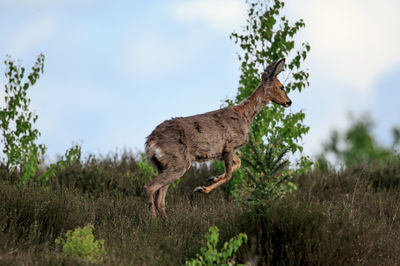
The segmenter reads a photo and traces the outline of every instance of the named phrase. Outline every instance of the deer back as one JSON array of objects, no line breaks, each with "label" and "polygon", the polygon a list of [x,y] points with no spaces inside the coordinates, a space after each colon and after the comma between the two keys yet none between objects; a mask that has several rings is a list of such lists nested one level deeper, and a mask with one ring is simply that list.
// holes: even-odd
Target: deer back
[{"label": "deer back", "polygon": [[201,161],[221,158],[225,152],[229,152],[233,151],[247,143],[249,127],[248,121],[239,113],[235,111],[230,107],[198,115],[186,117],[174,118],[163,122],[149,135],[147,143],[152,142],[156,142],[158,146],[162,149],[164,153],[168,153],[168,149],[174,148],[178,145],[184,147],[186,152],[189,154],[192,161]]}]

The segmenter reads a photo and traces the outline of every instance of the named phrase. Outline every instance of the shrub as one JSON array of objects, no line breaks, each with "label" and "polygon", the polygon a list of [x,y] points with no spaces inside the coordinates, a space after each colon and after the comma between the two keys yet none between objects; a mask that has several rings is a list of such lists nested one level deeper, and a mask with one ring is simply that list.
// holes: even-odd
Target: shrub
[{"label": "shrub", "polygon": [[273,143],[269,144],[265,144],[264,142],[256,143],[252,134],[250,134],[250,139],[248,145],[251,149],[252,152],[247,155],[243,160],[245,166],[239,170],[243,172],[244,178],[240,179],[236,182],[236,186],[234,190],[234,194],[238,200],[246,205],[258,205],[261,207],[265,207],[270,204],[271,201],[281,198],[288,192],[292,192],[297,189],[296,185],[291,182],[293,175],[293,171],[287,168],[289,162],[285,157],[289,149],[277,149]]},{"label": "shrub", "polygon": [[104,240],[94,240],[93,229],[93,225],[89,224],[82,228],[77,227],[73,232],[69,230],[65,235],[65,239],[60,237],[55,240],[55,244],[61,248],[62,252],[65,256],[77,256],[85,260],[92,262],[101,262],[106,255],[106,251],[104,247]]},{"label": "shrub", "polygon": [[137,159],[130,151],[125,151],[120,155],[116,153],[111,153],[105,156],[101,156],[90,155],[86,158],[79,160],[65,168],[56,166],[54,175],[50,179],[50,186],[61,189],[64,187],[76,188],[85,193],[87,193],[91,196],[99,197],[103,193],[115,195],[128,195],[141,196],[143,192],[143,186],[154,177],[155,172],[147,161]]},{"label": "shrub", "polygon": [[294,198],[290,197],[284,198],[286,199],[275,201],[267,208],[254,208],[241,219],[246,220],[245,226],[248,234],[257,236],[257,242],[255,243],[258,257],[263,264],[268,265],[331,265],[333,261],[341,265],[346,264],[352,264],[356,259],[356,253],[360,248],[357,241],[365,231],[367,227],[366,224],[360,221],[355,221],[351,216],[347,209],[339,208],[335,206],[328,209],[325,205],[312,202],[301,202]]},{"label": "shrub", "polygon": [[77,145],[75,145],[65,152],[65,155],[60,158],[55,164],[51,164],[48,168],[44,173],[40,175],[41,177],[40,179],[45,182],[49,181],[50,178],[54,178],[57,174],[57,170],[62,171],[71,166],[75,163],[79,162],[81,155],[81,147]]},{"label": "shrub", "polygon": [[229,242],[225,242],[221,250],[218,251],[217,247],[219,236],[219,232],[218,227],[214,226],[209,229],[209,233],[205,237],[207,241],[206,246],[208,247],[203,247],[200,249],[201,255],[196,254],[198,258],[187,261],[185,265],[191,266],[204,265],[235,265],[234,254],[244,242],[247,242],[247,234],[240,233],[236,238],[230,238]]}]

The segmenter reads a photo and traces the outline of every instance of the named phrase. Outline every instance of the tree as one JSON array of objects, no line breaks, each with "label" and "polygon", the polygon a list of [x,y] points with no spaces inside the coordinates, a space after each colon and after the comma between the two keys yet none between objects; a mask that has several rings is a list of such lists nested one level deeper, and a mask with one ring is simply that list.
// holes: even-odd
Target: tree
[{"label": "tree", "polygon": [[[226,100],[226,104],[231,105],[237,104],[250,95],[260,82],[261,75],[267,65],[282,58],[286,58],[285,72],[286,78],[282,79],[287,92],[298,91],[300,92],[309,85],[308,79],[310,74],[300,67],[310,51],[310,45],[304,41],[298,49],[295,44],[294,37],[301,28],[305,27],[305,22],[301,20],[291,23],[281,12],[284,6],[284,2],[279,0],[263,1],[249,2],[248,17],[246,25],[240,33],[235,32],[230,36],[241,49],[238,55],[241,73],[239,83],[238,92],[234,100]],[[274,161],[273,165],[279,165],[276,159],[283,158],[282,154],[302,152],[303,148],[299,142],[309,129],[303,122],[305,115],[302,111],[295,113],[286,113],[283,107],[275,104],[270,104],[263,108],[253,121],[251,132],[251,141],[241,149],[243,162],[242,167],[253,175],[259,175],[259,171],[266,175],[271,177],[271,169],[254,169],[255,159],[254,151],[259,149],[261,153],[268,154],[269,158]],[[311,164],[307,157],[302,157],[297,160],[298,171],[307,169]],[[239,178],[245,186],[249,186],[253,179]],[[246,177],[243,169],[236,176]],[[279,171],[283,167],[275,167]],[[258,146],[256,150],[252,145]]]},{"label": "tree", "polygon": [[390,162],[397,157],[395,150],[399,142],[400,130],[397,128],[393,128],[392,134],[393,136],[392,147],[388,148],[381,146],[377,141],[372,132],[374,127],[374,122],[368,114],[365,114],[355,118],[350,117],[351,123],[348,129],[343,132],[338,132],[337,130],[333,130],[330,135],[330,139],[324,143],[322,152],[318,159],[318,165],[321,170],[325,170],[329,169],[329,164],[326,158],[330,155],[333,155],[336,160],[336,162],[348,168],[363,165],[372,164],[383,165]]},{"label": "tree", "polygon": [[2,136],[1,142],[3,146],[2,152],[5,157],[2,161],[6,161],[7,180],[13,174],[18,176],[20,183],[25,183],[36,174],[40,164],[40,158],[44,155],[46,148],[43,144],[35,144],[40,134],[39,130],[34,128],[34,124],[37,120],[38,116],[29,109],[30,100],[27,94],[28,88],[34,85],[39,78],[41,73],[43,73],[44,59],[44,55],[40,54],[32,68],[32,72],[24,80],[25,68],[17,66],[9,57],[4,61],[6,68],[5,78],[9,81],[5,86],[4,102],[5,106],[0,109],[0,117],[1,125],[0,125]]}]

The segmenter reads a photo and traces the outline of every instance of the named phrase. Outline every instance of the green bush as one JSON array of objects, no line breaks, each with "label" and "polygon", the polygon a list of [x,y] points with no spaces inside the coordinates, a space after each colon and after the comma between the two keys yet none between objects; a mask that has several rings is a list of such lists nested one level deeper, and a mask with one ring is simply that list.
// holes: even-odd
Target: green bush
[{"label": "green bush", "polygon": [[101,262],[106,255],[106,251],[104,247],[104,240],[94,240],[93,229],[93,225],[89,224],[82,228],[78,227],[73,231],[68,230],[65,235],[65,239],[60,237],[55,240],[56,245],[61,248],[62,252],[65,256],[76,256],[85,260],[92,262]]},{"label": "green bush", "polygon": [[289,162],[285,157],[289,149],[277,149],[273,143],[265,144],[264,142],[256,143],[252,134],[251,133],[248,145],[251,149],[252,152],[247,155],[243,160],[245,166],[240,169],[239,171],[243,172],[243,178],[239,179],[234,190],[234,196],[242,203],[246,205],[265,207],[275,200],[283,197],[288,192],[292,192],[297,189],[296,185],[292,182],[293,177],[297,172],[288,169]]},{"label": "green bush", "polygon": [[[221,250],[218,250],[217,248],[219,236],[219,232],[218,227],[214,226],[209,229],[209,233],[205,237],[207,241],[206,243],[206,247],[202,247],[200,250],[202,255],[197,254],[197,258],[187,261],[185,265],[191,266],[212,265],[235,265],[234,254],[239,248],[242,244],[247,242],[247,234],[240,233],[236,238],[230,238],[229,242],[225,242]],[[236,265],[241,265],[240,263]]]},{"label": "green bush", "polygon": [[65,152],[65,155],[60,158],[55,164],[50,164],[50,165],[42,175],[41,173],[41,177],[40,179],[46,182],[55,177],[57,173],[57,171],[61,171],[66,169],[76,163],[79,162],[81,155],[81,147],[77,145],[75,145]]}]

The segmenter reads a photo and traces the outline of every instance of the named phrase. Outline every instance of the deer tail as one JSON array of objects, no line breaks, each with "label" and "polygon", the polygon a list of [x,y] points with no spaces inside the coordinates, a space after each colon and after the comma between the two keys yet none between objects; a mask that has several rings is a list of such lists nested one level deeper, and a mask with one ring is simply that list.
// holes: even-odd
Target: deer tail
[{"label": "deer tail", "polygon": [[145,149],[145,150],[147,158],[152,165],[158,172],[159,173],[161,172],[162,168],[161,160],[160,160],[163,155],[162,151],[159,145],[158,146],[155,140],[149,140],[146,142]]}]

